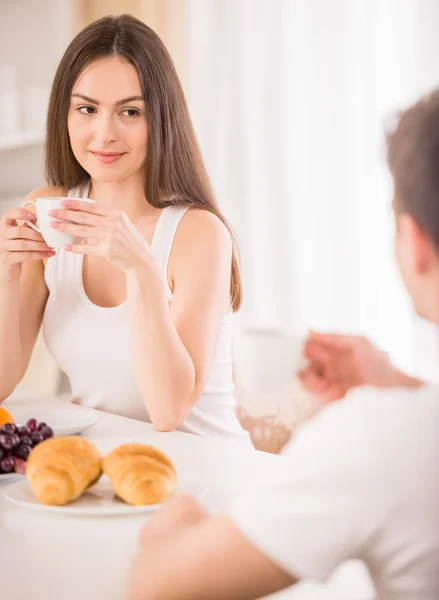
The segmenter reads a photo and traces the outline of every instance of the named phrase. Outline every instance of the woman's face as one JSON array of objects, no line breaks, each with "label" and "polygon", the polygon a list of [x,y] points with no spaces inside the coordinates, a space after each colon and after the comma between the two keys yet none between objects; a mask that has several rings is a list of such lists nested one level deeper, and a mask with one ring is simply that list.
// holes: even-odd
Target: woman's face
[{"label": "woman's face", "polygon": [[110,183],[120,182],[137,175],[142,176],[147,153],[148,127],[144,100],[137,71],[134,66],[116,57],[112,57],[94,61],[81,74],[73,87],[68,118],[68,129],[72,150],[77,160],[95,181]]}]

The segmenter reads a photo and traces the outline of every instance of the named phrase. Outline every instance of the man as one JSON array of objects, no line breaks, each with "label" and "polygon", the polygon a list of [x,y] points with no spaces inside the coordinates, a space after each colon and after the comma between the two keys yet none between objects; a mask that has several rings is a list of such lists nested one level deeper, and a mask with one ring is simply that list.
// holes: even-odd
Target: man
[{"label": "man", "polygon": [[[286,458],[282,475],[266,474],[260,487],[235,500],[223,516],[210,516],[196,503],[187,497],[174,502],[150,521],[141,534],[140,551],[131,573],[129,600],[224,600],[257,598],[294,584],[303,577],[324,581],[339,564],[348,559],[359,558],[367,564],[380,600],[438,600],[439,592],[439,389],[404,375],[392,367],[385,356],[362,339],[312,335],[306,349],[312,365],[301,375],[305,384],[328,400],[344,398],[325,407],[308,423],[303,426],[283,452]],[[439,90],[406,111],[388,140],[388,160],[394,183],[394,206],[397,228],[395,244],[398,266],[417,313],[439,326]]]}]

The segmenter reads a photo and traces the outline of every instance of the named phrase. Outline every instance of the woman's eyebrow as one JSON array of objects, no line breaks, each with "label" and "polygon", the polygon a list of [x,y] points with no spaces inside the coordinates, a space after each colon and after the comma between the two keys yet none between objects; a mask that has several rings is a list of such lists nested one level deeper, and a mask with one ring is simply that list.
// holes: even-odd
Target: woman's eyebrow
[{"label": "woman's eyebrow", "polygon": [[[134,101],[144,101],[144,97],[137,95],[133,96],[131,96],[117,101],[115,104],[117,105],[121,105]],[[75,93],[71,95],[74,97],[80,98],[86,101],[96,105],[100,105],[100,102],[85,95],[79,93]]]}]

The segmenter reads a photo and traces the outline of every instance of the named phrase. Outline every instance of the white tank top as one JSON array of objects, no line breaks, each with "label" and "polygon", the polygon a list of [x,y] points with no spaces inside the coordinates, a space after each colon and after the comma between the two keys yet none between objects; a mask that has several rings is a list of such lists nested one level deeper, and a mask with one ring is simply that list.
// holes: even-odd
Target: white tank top
[{"label": "white tank top", "polygon": [[[59,249],[54,257],[48,259],[45,271],[45,278],[49,293],[43,320],[43,334],[48,350],[69,379],[71,388],[70,402],[147,422],[151,422],[138,388],[132,359],[129,326],[126,302],[116,307],[100,307],[91,302],[84,290],[82,272],[83,256]],[[242,428],[235,414],[235,403],[233,392],[230,314],[223,318],[219,339],[207,385],[179,430],[204,436],[240,439],[251,445],[248,433]],[[176,230],[187,208],[169,207],[162,210],[156,228],[151,246],[152,253],[157,261],[167,286],[168,299],[173,297],[168,285],[167,268]],[[89,188],[89,184],[70,190],[69,197],[88,197]]]}]

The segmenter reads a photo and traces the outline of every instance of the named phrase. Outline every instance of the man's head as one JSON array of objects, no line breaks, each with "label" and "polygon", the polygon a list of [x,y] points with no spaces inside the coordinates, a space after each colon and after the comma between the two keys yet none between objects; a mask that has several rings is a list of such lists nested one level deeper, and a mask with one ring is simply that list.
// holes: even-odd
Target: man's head
[{"label": "man's head", "polygon": [[405,285],[411,297],[418,314],[439,324],[439,89],[419,101],[402,114],[394,131],[388,135],[388,162],[394,183],[394,207],[396,222],[395,250],[397,262]]}]

